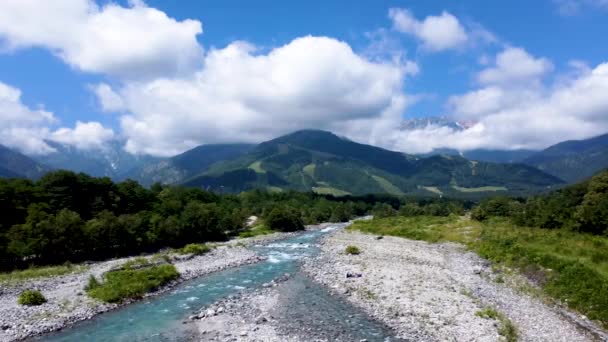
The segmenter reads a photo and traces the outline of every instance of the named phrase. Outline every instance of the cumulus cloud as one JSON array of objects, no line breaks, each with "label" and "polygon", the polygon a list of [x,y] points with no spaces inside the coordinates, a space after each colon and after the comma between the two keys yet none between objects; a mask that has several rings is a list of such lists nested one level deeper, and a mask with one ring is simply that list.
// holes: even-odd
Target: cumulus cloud
[{"label": "cumulus cloud", "polygon": [[[500,66],[499,57],[495,65],[483,71],[479,75],[494,75],[487,78],[480,78],[481,88],[449,99],[449,107],[456,118],[472,120],[475,124],[470,128],[458,131],[445,127],[430,126],[424,129],[397,133],[386,138],[396,147],[411,152],[428,152],[436,148],[455,148],[461,150],[481,148],[508,149],[540,149],[564,140],[573,139],[582,139],[608,132],[608,87],[608,63],[599,64],[593,68],[589,68],[579,62],[572,63],[573,72],[566,78],[561,78],[550,86],[545,86],[535,81],[547,70],[548,60],[539,64],[540,59],[532,57],[525,53],[533,63],[524,63],[526,72],[521,71],[522,65],[513,65],[511,72]],[[491,69],[493,73],[483,73]]]},{"label": "cumulus cloud", "polygon": [[83,122],[77,121],[74,128],[59,128],[50,135],[49,139],[61,143],[78,147],[79,149],[86,150],[101,149],[105,147],[108,142],[114,138],[114,134],[113,130],[103,127],[99,122]]},{"label": "cumulus cloud", "polygon": [[401,89],[408,66],[391,63],[372,62],[354,53],[348,44],[331,38],[309,36],[296,39],[285,45],[273,49],[266,54],[257,54],[254,46],[243,42],[235,42],[222,49],[211,50],[205,57],[204,66],[190,77],[164,78],[143,82],[128,82],[112,92],[119,94],[129,114],[121,116],[121,127],[128,140],[126,147],[129,152],[169,156],[204,143],[244,141],[257,142],[302,128],[341,129],[351,124],[388,115],[398,121],[405,103]]},{"label": "cumulus cloud", "polygon": [[22,103],[20,90],[4,83],[0,82],[0,123],[0,143],[29,155],[43,155],[56,151],[45,142],[51,140],[63,143],[81,149],[88,149],[101,148],[104,143],[113,136],[113,131],[102,127],[98,122],[83,123],[77,122],[75,129],[65,128],[60,128],[54,131],[51,129],[59,122],[52,113],[43,109],[32,109]]},{"label": "cumulus cloud", "polygon": [[141,1],[131,1],[131,7],[127,8],[111,2],[100,8],[94,0],[59,0],[49,1],[27,0],[2,0],[0,4],[0,43],[6,49],[13,50],[29,47],[40,47],[48,49],[54,54],[70,65],[82,71],[107,74],[119,78],[150,78],[159,76],[186,73],[197,67],[201,63],[202,49],[195,37],[202,32],[201,22],[194,20],[178,21],[167,16],[164,12],[148,7]]},{"label": "cumulus cloud", "polygon": [[391,8],[389,11],[389,16],[393,23],[393,28],[398,31],[404,33],[411,34],[423,43],[423,47],[430,51],[440,51],[462,47],[467,42],[469,38],[465,29],[458,19],[450,13],[443,11],[439,16],[428,16],[422,20],[417,20],[409,10],[400,8]]},{"label": "cumulus cloud", "polygon": [[99,84],[90,86],[91,91],[95,94],[103,111],[109,112],[113,112],[120,111],[124,109],[124,104],[121,97],[113,91],[109,85],[104,83]]},{"label": "cumulus cloud", "polygon": [[536,81],[542,76],[553,69],[552,63],[545,58],[535,58],[522,48],[509,47],[497,55],[494,67],[488,68],[479,73],[477,77],[478,81],[482,84],[507,84],[511,85],[522,82]]}]

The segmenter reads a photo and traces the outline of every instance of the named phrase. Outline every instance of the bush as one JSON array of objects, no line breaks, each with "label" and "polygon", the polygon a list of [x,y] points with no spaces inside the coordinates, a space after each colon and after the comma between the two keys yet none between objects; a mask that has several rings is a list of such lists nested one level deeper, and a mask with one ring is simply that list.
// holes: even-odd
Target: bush
[{"label": "bush", "polygon": [[350,245],[346,247],[345,252],[347,254],[353,255],[357,255],[361,253],[360,249],[356,246]]},{"label": "bush", "polygon": [[273,230],[277,230],[285,232],[290,232],[300,230],[304,230],[304,226],[299,214],[295,209],[291,208],[283,207],[285,208],[278,207],[274,207],[268,215],[265,220],[268,227]]},{"label": "bush", "polygon": [[140,298],[145,294],[155,290],[175,279],[179,278],[179,274],[174,265],[169,264],[165,264],[136,270],[128,269],[107,272],[104,276],[105,280],[103,283],[98,283],[96,279],[91,278],[85,290],[92,297],[110,303],[119,303],[126,299],[136,298]]},{"label": "bush", "polygon": [[46,298],[42,295],[40,291],[36,290],[25,290],[25,291],[21,293],[18,299],[18,304],[22,305],[35,306],[43,304],[43,303],[47,302]]},{"label": "bush", "polygon": [[188,244],[181,249],[179,250],[180,254],[188,254],[201,255],[206,253],[210,251],[211,249],[208,245],[204,244]]}]

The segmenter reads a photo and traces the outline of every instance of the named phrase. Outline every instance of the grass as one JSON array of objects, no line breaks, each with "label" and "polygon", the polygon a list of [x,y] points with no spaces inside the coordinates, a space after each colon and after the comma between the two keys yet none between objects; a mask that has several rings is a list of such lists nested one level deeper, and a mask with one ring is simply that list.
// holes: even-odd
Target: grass
[{"label": "grass", "polygon": [[246,238],[264,235],[275,233],[276,231],[271,229],[267,226],[265,224],[261,224],[253,227],[248,230],[239,233],[239,238]]},{"label": "grass", "polygon": [[95,277],[91,276],[88,284],[85,289],[89,296],[109,303],[119,303],[127,299],[141,298],[145,294],[157,289],[173,280],[177,279],[179,275],[174,265],[170,264],[164,264],[138,269],[133,269],[129,266],[124,267],[124,264],[122,270],[112,271],[105,273],[103,282],[99,282]]},{"label": "grass", "polygon": [[483,257],[499,265],[516,269],[541,288],[543,293],[566,304],[570,307],[601,323],[604,327],[608,327],[608,238],[563,230],[554,230],[516,227],[506,220],[492,219],[482,223],[462,217],[421,217],[393,217],[355,222],[349,229],[380,235],[392,235],[411,239],[438,242],[449,241],[463,243]]},{"label": "grass", "polygon": [[313,192],[323,195],[332,195],[337,197],[342,196],[346,196],[351,194],[352,193],[348,192],[338,189],[332,187],[328,187],[324,186],[325,187],[312,187]]},{"label": "grass", "polygon": [[479,317],[486,319],[492,319],[500,322],[500,326],[498,332],[509,342],[513,342],[517,341],[517,330],[514,324],[504,315],[491,307],[487,307],[475,313]]},{"label": "grass", "polygon": [[419,188],[423,189],[438,195],[443,195],[443,193],[438,187],[432,186],[419,186]]},{"label": "grass", "polygon": [[371,175],[371,176],[384,190],[390,194],[398,196],[401,196],[405,194],[397,187],[386,179],[376,175]]},{"label": "grass", "polygon": [[37,306],[47,302],[46,298],[44,297],[40,291],[36,290],[24,290],[20,295],[18,299],[18,304],[22,305],[33,306]]},{"label": "grass", "polygon": [[303,167],[303,172],[309,176],[314,179],[315,177],[314,178],[316,168],[316,164],[312,163]]},{"label": "grass", "polygon": [[257,173],[264,174],[266,173],[266,170],[263,169],[261,163],[263,162],[261,161],[257,161],[250,164],[248,168],[251,169]]},{"label": "grass", "polygon": [[508,191],[508,188],[501,186],[486,186],[473,188],[469,188],[457,186],[453,185],[452,188],[458,191],[467,193],[482,192],[489,192],[504,191]]},{"label": "grass", "polygon": [[192,243],[193,244],[189,244],[178,250],[178,253],[183,254],[188,254],[201,255],[209,252],[212,248],[206,244],[202,244]]},{"label": "grass", "polygon": [[360,249],[356,246],[350,245],[345,248],[345,253],[348,254],[353,255],[357,255],[361,253]]},{"label": "grass", "polygon": [[38,278],[57,276],[74,273],[80,273],[87,270],[89,266],[81,265],[74,265],[67,263],[63,265],[40,267],[32,267],[22,270],[17,270],[7,273],[0,273],[0,283],[16,283]]}]

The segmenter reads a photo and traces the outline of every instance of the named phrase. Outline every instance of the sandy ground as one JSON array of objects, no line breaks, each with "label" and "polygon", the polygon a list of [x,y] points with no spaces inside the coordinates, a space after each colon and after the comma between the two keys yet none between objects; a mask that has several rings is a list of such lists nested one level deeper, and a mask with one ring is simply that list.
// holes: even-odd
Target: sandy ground
[{"label": "sandy ground", "polygon": [[[314,280],[329,287],[336,295],[340,295],[397,331],[399,337],[407,340],[426,341],[499,341],[505,338],[499,334],[501,323],[497,320],[479,317],[476,313],[489,306],[506,316],[517,328],[519,341],[589,341],[604,340],[608,335],[597,336],[582,328],[579,323],[594,325],[583,317],[572,313],[564,316],[563,309],[544,304],[540,299],[514,289],[509,285],[524,279],[511,279],[496,281],[497,275],[493,273],[488,262],[456,244],[433,244],[393,237],[380,238],[356,232],[339,231],[320,242],[322,251],[318,257],[306,261],[304,271]],[[343,252],[348,244],[358,246],[363,252],[359,255],[347,255]],[[346,277],[347,272],[361,277]]]}]

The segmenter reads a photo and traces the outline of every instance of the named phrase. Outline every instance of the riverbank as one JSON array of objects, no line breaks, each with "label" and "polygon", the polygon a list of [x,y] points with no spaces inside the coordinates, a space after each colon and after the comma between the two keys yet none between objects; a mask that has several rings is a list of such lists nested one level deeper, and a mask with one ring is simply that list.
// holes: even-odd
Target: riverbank
[{"label": "riverbank", "polygon": [[[91,274],[99,279],[104,273],[134,258],[130,257],[90,263],[84,272],[44,278],[39,278],[18,282],[0,283],[0,341],[12,341],[63,329],[77,322],[90,319],[96,315],[132,303],[113,304],[103,303],[88,297],[84,289]],[[233,240],[216,244],[214,249],[207,254],[196,256],[187,256],[173,255],[172,262],[180,274],[180,278],[159,290],[155,292],[147,294],[146,297],[154,296],[166,292],[180,283],[206,274],[264,260],[246,247],[268,243],[289,237],[293,233],[275,233],[273,234]],[[37,289],[41,291],[48,301],[40,306],[23,306],[17,304],[17,299],[20,293],[27,289]],[[308,227],[312,229],[318,229],[324,225]]]},{"label": "riverbank", "polygon": [[[474,341],[491,341],[517,339],[521,341],[592,341],[600,339],[563,314],[563,309],[547,305],[540,299],[518,290],[507,284],[521,284],[525,279],[504,279],[515,275],[495,275],[489,263],[473,253],[466,251],[462,245],[451,243],[434,244],[394,237],[378,237],[357,232],[339,231],[322,240],[318,257],[306,261],[303,269],[313,279],[394,329],[401,338],[408,340],[436,341],[441,340]],[[357,246],[362,252],[358,255],[348,255],[343,252],[350,245]]]}]

